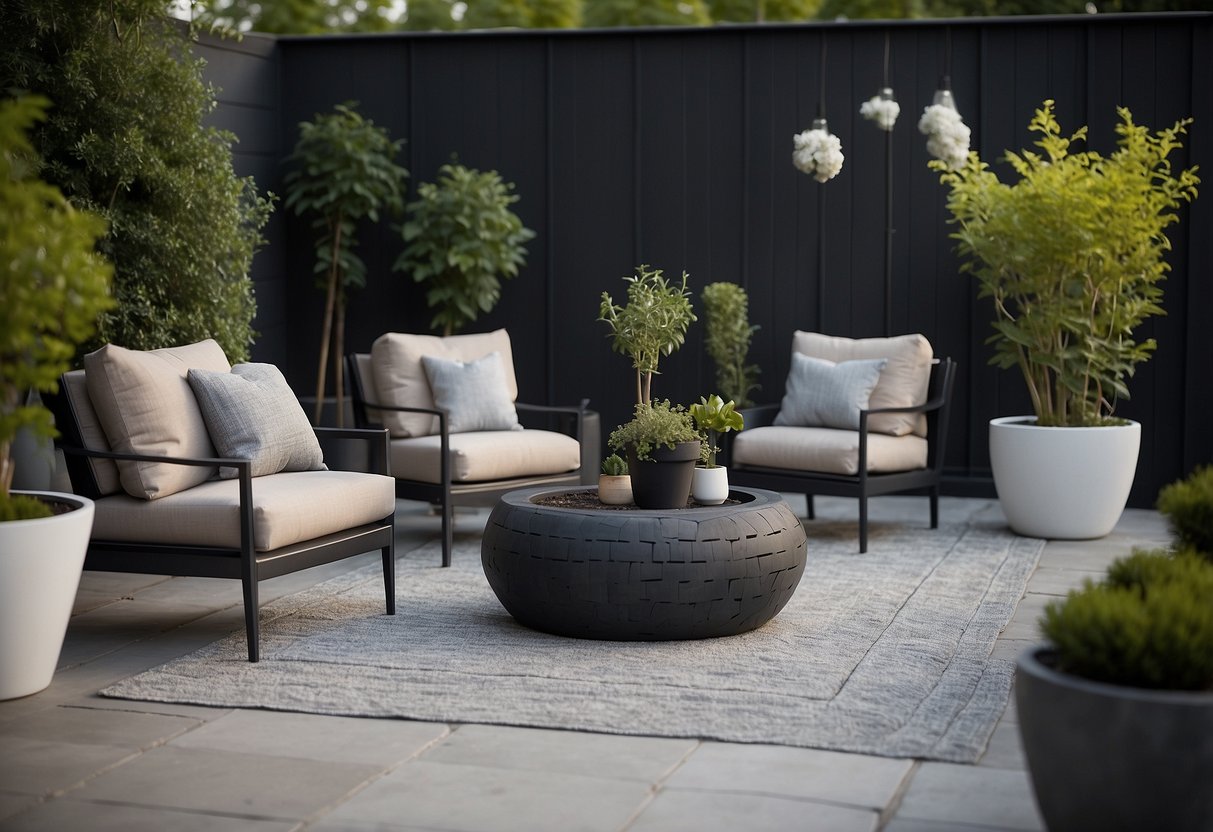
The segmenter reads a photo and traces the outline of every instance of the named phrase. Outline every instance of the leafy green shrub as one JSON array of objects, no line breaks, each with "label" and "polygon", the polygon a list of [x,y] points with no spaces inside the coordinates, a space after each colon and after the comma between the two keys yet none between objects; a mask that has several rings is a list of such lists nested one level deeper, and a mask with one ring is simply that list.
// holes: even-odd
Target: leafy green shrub
[{"label": "leafy green shrub", "polygon": [[20,427],[27,426],[37,435],[53,436],[51,415],[44,407],[26,405],[26,392],[33,388],[47,393],[56,390],[59,376],[68,369],[78,344],[92,336],[98,315],[112,304],[108,291],[113,267],[94,251],[97,240],[106,233],[106,223],[95,215],[73,209],[58,189],[31,175],[38,163],[26,134],[42,118],[49,103],[45,98],[31,96],[0,102],[0,238],[0,408],[0,521],[50,515],[44,503],[31,497],[15,497],[9,494],[14,472],[11,445]]},{"label": "leafy green shrub", "polygon": [[636,267],[636,275],[622,278],[627,282],[627,306],[616,306],[609,292],[602,292],[599,320],[607,323],[611,329],[613,351],[631,357],[636,374],[636,405],[647,405],[652,399],[651,385],[661,357],[670,355],[683,344],[690,324],[696,320],[687,287],[688,275],[684,270],[680,284],[672,284],[664,278],[662,271],[643,265]]},{"label": "leafy green shrub", "polygon": [[701,435],[695,425],[690,413],[680,405],[673,405],[667,400],[660,400],[647,404],[636,404],[633,419],[616,428],[609,437],[608,444],[613,450],[621,451],[633,446],[637,459],[650,460],[652,449],[662,446],[673,449],[678,443],[701,440]]},{"label": "leafy green shrub", "polygon": [[1205,466],[1197,469],[1188,477],[1164,487],[1159,494],[1158,509],[1167,518],[1181,548],[1191,548],[1206,558],[1213,559],[1213,466]]},{"label": "leafy green shrub", "polygon": [[483,172],[455,164],[442,165],[436,183],[423,183],[418,189],[418,199],[407,206],[411,218],[401,227],[405,248],[392,269],[410,272],[415,282],[428,284],[426,296],[428,306],[437,310],[430,324],[449,336],[494,308],[500,298],[501,278],[515,278],[526,259],[525,243],[536,236],[508,206],[519,200],[512,183],[505,183],[496,171]]},{"label": "leafy green shrub", "polygon": [[[317,285],[327,292],[318,367],[314,421],[319,423],[326,391],[326,368],[332,351],[339,427],[344,409],[343,361],[346,297],[349,287],[365,287],[365,264],[355,253],[357,224],[365,218],[377,223],[381,209],[399,214],[408,171],[393,162],[403,142],[390,140],[387,131],[357,113],[354,101],[335,106],[333,113],[317,115],[314,122],[299,123],[300,136],[287,162],[294,164],[284,179],[287,193],[285,205],[299,215],[311,215],[315,241]],[[336,331],[336,346],[331,350],[334,327]]]},{"label": "leafy green shrub", "polygon": [[737,407],[744,408],[753,404],[748,394],[760,388],[757,379],[760,369],[756,364],[745,364],[752,338],[759,326],[748,323],[748,299],[744,288],[732,283],[718,282],[706,285],[701,292],[705,316],[705,348],[715,364],[717,386],[724,397],[735,402]]},{"label": "leafy green shrub", "polygon": [[741,431],[744,427],[744,416],[735,410],[735,403],[731,400],[726,403],[719,395],[713,394],[708,397],[701,397],[699,402],[692,404],[689,410],[695,423],[706,438],[703,445],[701,459],[707,468],[716,468],[716,454],[720,450],[715,444],[718,435],[732,431]]},{"label": "leafy green shrub", "polygon": [[101,215],[110,226],[98,249],[114,264],[113,294],[118,303],[100,319],[98,338],[132,348],[153,349],[214,337],[233,363],[248,359],[255,306],[249,270],[271,208],[270,200],[257,196],[252,178],[234,175],[231,149],[235,136],[202,123],[215,108],[215,91],[202,81],[202,61],[191,55],[186,27],[169,18],[158,0],[7,0],[0,4],[0,88],[19,88],[46,95],[55,104],[46,122],[33,136],[44,163],[42,178],[59,187],[75,206]]},{"label": "leafy green shrub", "polygon": [[1144,688],[1179,690],[1213,690],[1213,564],[1192,556],[1159,550],[1137,552],[1114,563],[1101,583],[1086,582],[1081,590],[1072,591],[1064,601],[1049,603],[1041,622],[1044,635],[1056,647],[1059,670],[1097,681]]}]

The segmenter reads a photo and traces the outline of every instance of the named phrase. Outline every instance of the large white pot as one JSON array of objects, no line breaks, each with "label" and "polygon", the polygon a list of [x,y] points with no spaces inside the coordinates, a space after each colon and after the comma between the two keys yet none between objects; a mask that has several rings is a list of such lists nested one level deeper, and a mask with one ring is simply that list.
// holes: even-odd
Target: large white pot
[{"label": "large white pot", "polygon": [[1033,417],[996,418],[990,422],[989,445],[992,470],[1000,503],[1013,531],[1024,536],[1054,539],[1092,539],[1108,535],[1122,514],[1134,479],[1140,444],[1140,423],[1130,421],[1120,426],[1094,427],[1040,427]]},{"label": "large white pot", "polygon": [[0,701],[36,693],[49,685],[56,667],[78,586],[93,521],[95,506],[90,499],[71,494],[52,492],[24,492],[37,496],[73,504],[73,510],[47,518],[0,522]]}]

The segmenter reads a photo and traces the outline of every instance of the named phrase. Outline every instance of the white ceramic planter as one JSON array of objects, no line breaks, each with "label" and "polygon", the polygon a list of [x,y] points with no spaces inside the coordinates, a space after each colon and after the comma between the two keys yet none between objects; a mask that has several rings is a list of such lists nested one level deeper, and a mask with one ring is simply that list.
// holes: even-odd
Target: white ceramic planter
[{"label": "white ceramic planter", "polygon": [[1140,444],[1140,423],[1132,422],[1122,426],[1094,427],[1039,427],[1033,417],[1005,417],[990,421],[989,447],[994,479],[1000,502],[1013,531],[1024,536],[1054,539],[1090,539],[1103,537],[1111,531],[1123,512],[1134,478]]},{"label": "white ceramic planter", "polygon": [[78,587],[96,506],[91,500],[76,495],[52,492],[25,492],[75,504],[78,508],[60,515],[40,519],[0,522],[0,701],[36,693],[49,685],[55,670]]},{"label": "white ceramic planter", "polygon": [[729,491],[727,467],[719,466],[714,468],[696,467],[693,474],[691,493],[692,498],[698,503],[706,505],[719,505],[727,499]]}]

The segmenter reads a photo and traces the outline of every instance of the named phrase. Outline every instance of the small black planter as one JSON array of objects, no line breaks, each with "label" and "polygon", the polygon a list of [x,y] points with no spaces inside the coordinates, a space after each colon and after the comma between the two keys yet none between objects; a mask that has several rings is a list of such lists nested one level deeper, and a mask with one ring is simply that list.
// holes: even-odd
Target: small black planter
[{"label": "small black planter", "polygon": [[627,448],[627,457],[634,502],[637,507],[647,509],[662,509],[685,508],[689,500],[694,467],[700,457],[701,442],[697,441],[677,443],[673,449],[662,446],[652,449],[649,460],[638,460],[632,447]]},{"label": "small black planter", "polygon": [[1049,830],[1164,830],[1180,832],[1213,830],[1213,693],[1152,690],[1095,682],[1053,669],[1051,649],[1035,647],[1019,656],[1015,681],[1021,736],[1038,806]]}]

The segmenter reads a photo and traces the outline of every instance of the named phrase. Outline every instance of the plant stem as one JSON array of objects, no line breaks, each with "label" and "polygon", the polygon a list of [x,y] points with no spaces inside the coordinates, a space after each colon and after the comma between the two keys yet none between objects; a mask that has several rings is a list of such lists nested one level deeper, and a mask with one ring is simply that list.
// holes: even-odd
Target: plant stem
[{"label": "plant stem", "polygon": [[327,282],[325,312],[320,349],[314,417],[314,425],[320,425],[326,381],[327,363],[330,350],[331,337],[336,306],[336,297],[340,268],[339,252],[341,241],[341,216],[339,212],[330,224],[333,240],[330,252],[331,261]]}]

